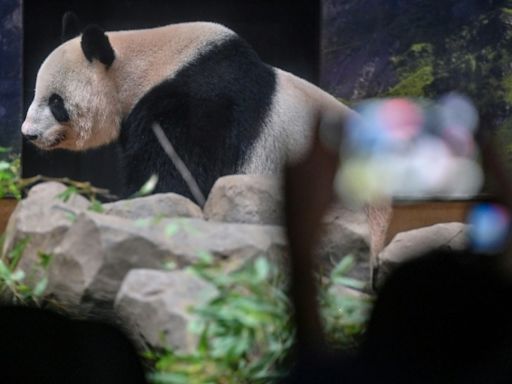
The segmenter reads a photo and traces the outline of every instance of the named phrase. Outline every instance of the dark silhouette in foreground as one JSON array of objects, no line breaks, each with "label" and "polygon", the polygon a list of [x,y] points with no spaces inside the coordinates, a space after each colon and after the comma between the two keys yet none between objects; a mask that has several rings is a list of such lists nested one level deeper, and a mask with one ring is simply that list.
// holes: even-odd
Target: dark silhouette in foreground
[{"label": "dark silhouette in foreground", "polygon": [[372,381],[385,377],[384,383],[509,383],[512,379],[512,314],[509,303],[512,296],[512,282],[506,274],[498,256],[480,255],[467,252],[438,251],[404,264],[395,271],[384,286],[374,308],[361,354],[361,362],[367,369],[365,376]]},{"label": "dark silhouette in foreground", "polygon": [[302,349],[299,362],[290,382],[297,383],[482,383],[510,383],[512,379],[512,314],[509,303],[512,296],[512,282],[503,272],[503,265],[493,256],[441,250],[403,264],[393,272],[380,292],[371,317],[364,342],[357,355],[341,355],[317,346],[310,349]]},{"label": "dark silhouette in foreground", "polygon": [[1,331],[0,352],[0,382],[7,384],[146,384],[144,370],[137,352],[126,336],[112,326],[96,322],[71,320],[52,312],[26,307],[1,307],[0,312],[0,327]]},{"label": "dark silhouette in foreground", "polygon": [[[332,198],[332,184],[338,160],[337,154],[325,147],[317,137],[308,156],[301,162],[289,166],[286,171],[286,214],[291,254],[291,298],[296,309],[297,335],[297,365],[286,383],[387,383],[391,384],[436,383],[478,383],[493,384],[512,382],[512,312],[509,304],[512,297],[511,261],[507,251],[492,255],[440,250],[402,264],[389,277],[379,293],[360,351],[342,353],[332,350],[326,343],[322,333],[316,299],[317,294],[313,273],[315,266],[312,257],[312,249],[318,238],[321,218]],[[483,154],[484,168],[497,184],[496,196],[510,211],[512,192],[507,173],[487,136],[480,136],[479,141]]]}]

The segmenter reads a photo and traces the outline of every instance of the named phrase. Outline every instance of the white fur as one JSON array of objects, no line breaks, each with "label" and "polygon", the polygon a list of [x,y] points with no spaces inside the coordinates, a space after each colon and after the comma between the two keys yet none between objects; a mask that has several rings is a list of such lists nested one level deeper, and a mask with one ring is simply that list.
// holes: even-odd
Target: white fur
[{"label": "white fur", "polygon": [[277,174],[285,160],[292,162],[298,161],[309,148],[314,127],[319,124],[324,137],[333,139],[325,144],[334,150],[338,150],[344,121],[349,114],[353,112],[333,97],[312,84],[287,72],[277,69],[277,89],[269,116],[265,123],[264,130],[255,144],[243,169],[243,173],[256,174]]},{"label": "white fur", "polygon": [[[104,65],[96,61],[88,62],[82,53],[78,39],[73,39],[58,47],[43,63],[37,75],[35,96],[22,127],[22,133],[27,134],[37,134],[41,137],[34,143],[44,149],[48,149],[57,147],[75,150],[81,150],[102,145],[115,139],[118,135],[121,116],[119,99],[116,91],[116,87]],[[63,98],[70,117],[70,122],[60,123],[55,120],[48,105],[48,100],[53,93],[57,93]],[[65,139],[56,146],[52,145],[58,135],[64,135]]]}]

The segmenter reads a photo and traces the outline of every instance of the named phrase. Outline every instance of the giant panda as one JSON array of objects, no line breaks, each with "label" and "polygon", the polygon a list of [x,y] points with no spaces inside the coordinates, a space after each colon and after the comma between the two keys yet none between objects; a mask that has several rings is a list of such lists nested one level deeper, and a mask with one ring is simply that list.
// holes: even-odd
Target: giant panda
[{"label": "giant panda", "polygon": [[286,157],[297,158],[307,149],[315,125],[340,127],[350,110],[333,97],[312,84],[289,73],[265,64],[245,41],[233,31],[221,25],[209,22],[187,22],[149,29],[106,32],[91,24],[79,35],[64,42],[45,59],[37,74],[35,95],[21,129],[24,137],[42,150],[65,149],[75,151],[86,151],[118,140],[121,148],[125,182],[125,195],[129,196],[139,189],[152,174],[157,174],[159,178],[154,192],[174,192],[191,197],[189,188],[157,140],[152,129],[153,122],[159,124],[205,195],[219,176],[231,174],[277,174]]}]

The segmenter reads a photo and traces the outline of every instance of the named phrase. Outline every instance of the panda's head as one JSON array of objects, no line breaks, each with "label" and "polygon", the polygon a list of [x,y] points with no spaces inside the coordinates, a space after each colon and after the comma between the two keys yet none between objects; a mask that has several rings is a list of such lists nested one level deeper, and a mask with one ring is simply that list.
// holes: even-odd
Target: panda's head
[{"label": "panda's head", "polygon": [[88,26],[80,36],[67,41],[58,47],[49,55],[40,68],[37,76],[34,100],[30,106],[25,120],[22,126],[22,135],[38,147],[47,150],[61,148],[72,150],[85,150],[106,144],[116,139],[120,128],[120,104],[112,74],[115,54],[106,34],[97,26]]}]

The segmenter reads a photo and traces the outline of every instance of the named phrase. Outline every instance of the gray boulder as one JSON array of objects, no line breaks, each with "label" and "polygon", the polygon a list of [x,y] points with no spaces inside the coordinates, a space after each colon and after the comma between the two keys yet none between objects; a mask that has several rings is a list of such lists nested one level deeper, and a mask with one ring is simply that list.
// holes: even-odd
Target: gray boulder
[{"label": "gray boulder", "polygon": [[328,293],[334,296],[339,297],[347,298],[355,300],[360,300],[369,302],[372,300],[372,296],[365,292],[341,285],[336,284],[329,287]]},{"label": "gray boulder", "polygon": [[278,228],[267,226],[241,225],[206,222],[202,220],[181,218],[142,222],[89,212],[82,212],[59,245],[54,249],[54,259],[50,267],[48,292],[59,300],[76,306],[81,305],[84,310],[100,307],[110,308],[122,282],[128,272],[134,268],[162,269],[169,263],[179,269],[199,260],[201,253],[207,253],[224,263],[226,269],[237,267],[246,260],[263,254],[273,258],[282,258],[287,248],[282,231]]},{"label": "gray boulder", "polygon": [[134,221],[90,212],[82,212],[78,217],[60,243],[53,251],[53,260],[49,269],[49,282],[47,293],[52,295],[59,301],[75,307],[82,304],[85,311],[94,303],[108,303],[112,302],[126,273],[133,268],[162,268],[166,262],[172,262],[182,266],[188,264],[185,260],[175,257],[168,249],[168,243],[163,235],[158,232],[137,226]]},{"label": "gray boulder", "polygon": [[435,250],[440,249],[462,250],[467,247],[467,236],[468,226],[462,223],[444,223],[408,231],[397,234],[390,243],[377,257],[377,267],[374,273],[374,282],[376,287],[380,287],[392,270],[398,265],[403,262]]},{"label": "gray boulder", "polygon": [[164,217],[168,218],[175,217],[185,217],[202,218],[203,216],[201,209],[189,199],[183,196],[173,193],[165,193],[136,198],[105,204],[103,206],[105,214],[131,219],[137,219],[151,217]]},{"label": "gray boulder", "polygon": [[209,195],[206,203],[204,207],[204,214],[206,219],[214,221],[273,225],[282,224],[283,220],[282,210],[283,206],[283,198],[279,182],[274,178],[268,176],[252,175],[233,175],[219,178],[214,185]]},{"label": "gray boulder", "polygon": [[30,191],[27,197],[18,203],[10,218],[5,234],[5,239],[2,251],[4,255],[8,254],[17,244],[26,239],[27,243],[19,267],[27,273],[37,266],[40,252],[52,253],[54,249],[61,241],[73,223],[77,215],[88,208],[90,204],[87,199],[77,194],[73,195],[65,202],[58,196],[68,188],[64,185],[56,182],[49,182],[36,185]]},{"label": "gray boulder", "polygon": [[[234,175],[219,178],[212,189],[204,208],[204,214],[206,219],[213,221],[262,224],[283,224],[284,220],[282,211],[284,203],[281,187],[278,180],[269,176],[247,175]],[[369,258],[369,247],[370,239],[367,216],[364,211],[354,211],[343,208],[339,205],[334,205],[325,216],[322,237],[316,252],[322,266],[327,271],[343,257],[350,254],[356,258],[357,265],[352,272],[352,276],[368,280],[370,275]]]},{"label": "gray boulder", "polygon": [[178,270],[169,272],[139,269],[135,269],[130,271],[124,280],[115,301],[115,309],[123,322],[136,339],[155,347],[170,348],[174,351],[183,352],[190,352],[194,350],[197,344],[197,336],[188,331],[189,322],[194,318],[191,309],[207,302],[217,293],[215,288],[188,271]]}]

